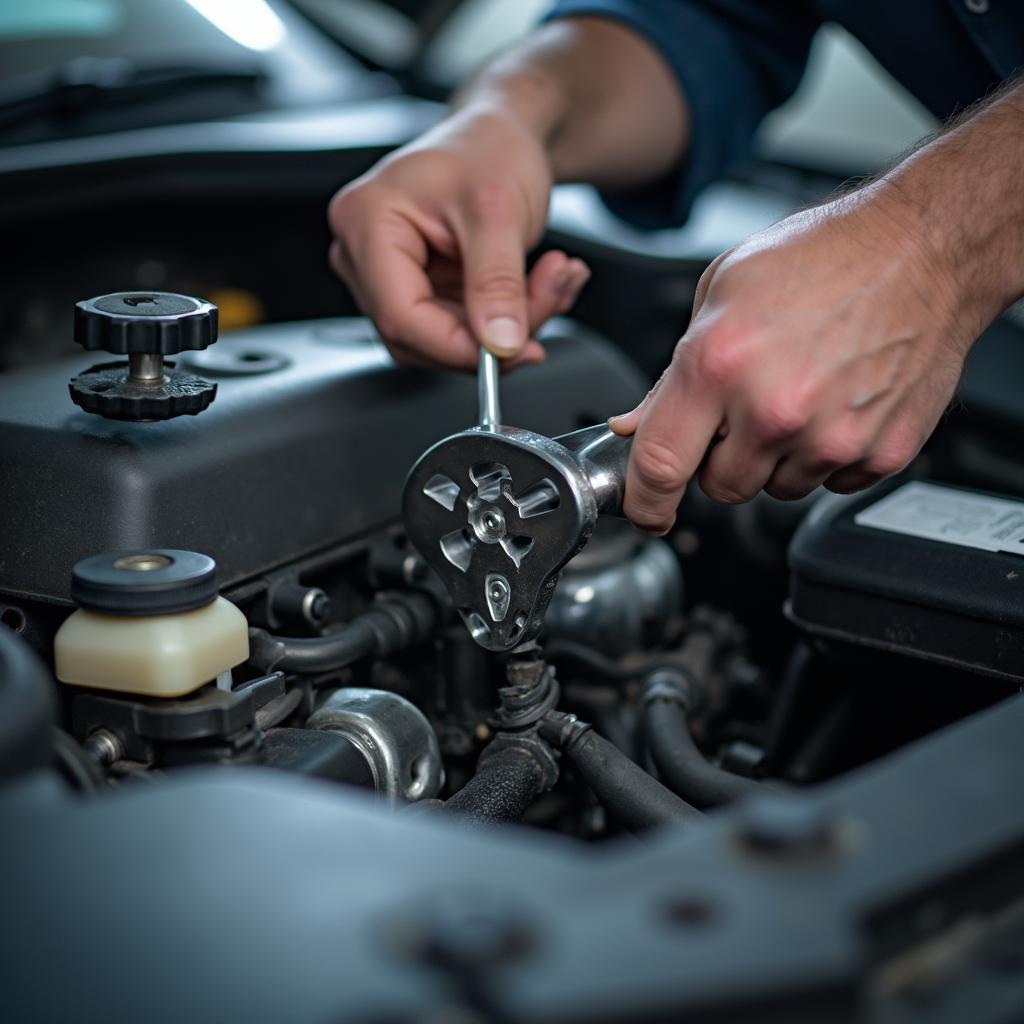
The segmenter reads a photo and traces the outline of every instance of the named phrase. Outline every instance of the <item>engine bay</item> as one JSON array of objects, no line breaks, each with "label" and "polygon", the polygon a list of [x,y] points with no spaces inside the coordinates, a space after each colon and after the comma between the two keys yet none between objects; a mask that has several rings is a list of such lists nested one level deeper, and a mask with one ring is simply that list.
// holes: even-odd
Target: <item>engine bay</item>
[{"label": "engine bay", "polygon": [[[163,419],[103,417],[71,402],[97,353],[52,360],[0,376],[0,666],[4,682],[2,815],[5,824],[7,1000],[36,1020],[78,1016],[275,1020],[953,1020],[978,985],[1001,990],[1007,1007],[1019,996],[1021,813],[1010,789],[1019,776],[1024,629],[1016,583],[1024,504],[990,494],[983,471],[956,457],[970,431],[938,436],[911,475],[859,496],[722,508],[690,493],[669,536],[654,539],[608,515],[585,527],[573,558],[548,581],[529,643],[497,628],[518,606],[498,592],[468,615],[435,569],[492,551],[511,574],[541,558],[548,534],[519,535],[530,514],[563,507],[552,480],[476,453],[448,476],[424,471],[402,521],[402,486],[424,450],[474,423],[476,391],[468,379],[394,367],[366,321],[351,318],[265,325],[174,356],[174,367],[217,387],[208,407]],[[504,421],[561,442],[642,398],[647,380],[617,347],[566,319],[547,328],[547,362],[507,377]],[[516,530],[488,535],[502,495],[523,516]],[[440,548],[430,556],[416,524],[438,505]]]},{"label": "engine bay", "polygon": [[[1024,1019],[1024,702],[1024,456],[1024,317],[1019,302],[988,327],[969,355],[955,398],[922,452],[901,475],[858,495],[716,504],[691,485],[667,536],[646,536],[621,518],[623,453],[603,425],[647,394],[692,315],[700,276],[719,255],[796,210],[818,205],[939,127],[858,41],[831,22],[816,34],[803,84],[761,127],[755,149],[696,195],[685,225],[638,229],[611,191],[579,183],[556,184],[529,270],[554,248],[591,272],[571,314],[542,328],[545,361],[510,372],[495,380],[397,366],[327,261],[330,197],[442,120],[452,87],[523,33],[543,5],[455,0],[106,0],[12,5],[0,18],[0,218],[7,256],[0,292],[0,1016],[2,1021],[595,1024],[617,1022],[1011,1024]],[[893,48],[921,42],[909,12],[887,20]],[[999,5],[965,4],[959,21],[1009,23]]]}]

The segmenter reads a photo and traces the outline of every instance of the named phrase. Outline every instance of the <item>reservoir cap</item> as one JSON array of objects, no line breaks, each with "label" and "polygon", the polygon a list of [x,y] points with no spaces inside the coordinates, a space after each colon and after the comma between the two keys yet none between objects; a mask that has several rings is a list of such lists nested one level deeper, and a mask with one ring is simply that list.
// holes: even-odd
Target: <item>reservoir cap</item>
[{"label": "reservoir cap", "polygon": [[211,603],[218,595],[215,561],[207,555],[183,550],[154,548],[107,553],[86,558],[75,565],[72,572],[71,595],[79,605],[89,610],[106,614],[136,616],[169,614],[197,609]]}]

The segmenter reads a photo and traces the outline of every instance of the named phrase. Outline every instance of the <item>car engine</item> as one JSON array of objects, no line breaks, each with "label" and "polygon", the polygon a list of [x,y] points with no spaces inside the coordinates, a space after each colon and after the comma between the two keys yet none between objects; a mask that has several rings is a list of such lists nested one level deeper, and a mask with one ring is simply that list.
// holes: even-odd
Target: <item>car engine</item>
[{"label": "car engine", "polygon": [[[503,421],[518,428],[519,452],[498,463],[476,423],[476,390],[469,379],[395,367],[365,320],[350,318],[271,324],[216,337],[216,307],[188,296],[127,291],[77,303],[74,338],[88,351],[0,375],[0,818],[3,822],[5,1003],[15,1019],[280,1020],[307,1021],[954,1020],[984,992],[991,1020],[1013,1020],[1024,1005],[1021,965],[1024,817],[1013,789],[1020,778],[1024,642],[1019,545],[1024,542],[1024,503],[957,474],[943,434],[909,475],[860,495],[722,508],[690,493],[669,537],[645,537],[598,502],[557,552],[554,524],[578,496],[527,461],[542,447],[554,466],[573,434],[637,403],[648,384],[623,351],[574,321],[547,328],[548,360],[505,381]],[[410,470],[433,444],[468,431],[473,454],[452,470]],[[520,616],[523,574],[549,560]]]}]

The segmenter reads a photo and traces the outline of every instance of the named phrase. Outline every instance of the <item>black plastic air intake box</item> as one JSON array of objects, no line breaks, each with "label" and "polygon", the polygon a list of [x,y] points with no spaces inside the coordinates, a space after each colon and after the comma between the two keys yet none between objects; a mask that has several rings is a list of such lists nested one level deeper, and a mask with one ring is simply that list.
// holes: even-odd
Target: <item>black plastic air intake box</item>
[{"label": "black plastic air intake box", "polygon": [[791,621],[812,636],[915,657],[990,676],[1024,680],[1024,500],[919,481],[895,481],[853,497],[828,496],[816,504],[794,536],[789,552],[791,583],[786,612]]}]

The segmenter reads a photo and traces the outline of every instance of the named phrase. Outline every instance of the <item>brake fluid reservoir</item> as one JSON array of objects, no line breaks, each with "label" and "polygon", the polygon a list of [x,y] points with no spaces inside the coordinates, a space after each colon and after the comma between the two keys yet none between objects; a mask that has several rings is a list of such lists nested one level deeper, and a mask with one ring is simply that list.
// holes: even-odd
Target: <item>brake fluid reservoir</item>
[{"label": "brake fluid reservoir", "polygon": [[158,549],[91,556],[75,565],[72,576],[72,595],[81,607],[64,622],[54,639],[56,678],[67,684],[158,697],[180,697],[214,680],[249,657],[247,619],[233,604],[217,595],[216,563],[206,555],[180,550]]}]

